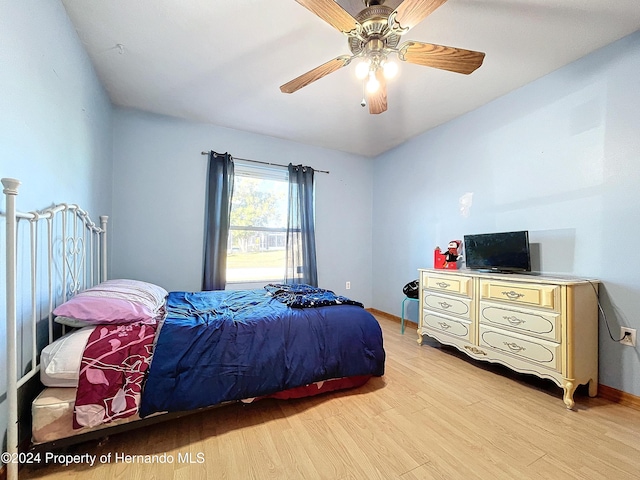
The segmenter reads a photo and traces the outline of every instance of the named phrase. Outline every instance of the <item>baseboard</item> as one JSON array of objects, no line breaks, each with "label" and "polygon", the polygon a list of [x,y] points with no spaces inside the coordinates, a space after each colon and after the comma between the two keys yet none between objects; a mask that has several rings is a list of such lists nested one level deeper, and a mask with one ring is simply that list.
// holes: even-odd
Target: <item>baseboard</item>
[{"label": "baseboard", "polygon": [[401,322],[401,318],[399,316],[393,315],[383,311],[378,310],[374,308],[367,308],[366,310],[373,314],[374,315],[381,316],[395,321],[399,323]]},{"label": "baseboard", "polygon": [[640,397],[631,394],[605,385],[599,384],[598,387],[598,396],[602,398],[610,401],[616,403],[638,410],[640,410]]},{"label": "baseboard", "polygon": [[[401,317],[382,311],[372,308],[365,309],[374,315],[388,319],[401,324]],[[407,323],[413,324],[417,329],[417,323],[413,320],[405,318],[405,327]]]},{"label": "baseboard", "polygon": [[[605,385],[599,384],[598,387],[598,397],[616,403],[638,410],[640,410],[640,397],[631,394]],[[380,316],[401,323],[401,317],[373,308],[366,308],[369,312],[377,316]],[[407,321],[412,322],[412,319]]]}]

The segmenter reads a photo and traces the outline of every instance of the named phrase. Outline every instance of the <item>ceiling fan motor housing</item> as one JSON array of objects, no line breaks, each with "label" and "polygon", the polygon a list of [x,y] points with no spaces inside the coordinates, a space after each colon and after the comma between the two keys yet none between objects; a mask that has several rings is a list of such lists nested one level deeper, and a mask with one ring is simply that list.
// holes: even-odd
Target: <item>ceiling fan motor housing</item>
[{"label": "ceiling fan motor housing", "polygon": [[382,54],[386,48],[394,48],[398,45],[400,38],[399,34],[390,33],[388,19],[393,12],[392,8],[382,5],[371,5],[360,12],[355,18],[362,27],[359,35],[350,36],[348,41],[351,52],[356,56],[378,52]]}]

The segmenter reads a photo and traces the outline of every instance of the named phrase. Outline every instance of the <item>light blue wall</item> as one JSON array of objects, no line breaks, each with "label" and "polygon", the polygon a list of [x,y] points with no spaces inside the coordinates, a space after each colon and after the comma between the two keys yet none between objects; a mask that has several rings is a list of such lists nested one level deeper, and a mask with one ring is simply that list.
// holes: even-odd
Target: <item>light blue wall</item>
[{"label": "light blue wall", "polygon": [[57,200],[80,203],[92,212],[109,212],[111,200],[111,106],[105,91],[99,82],[91,64],[61,3],[32,0],[0,0],[0,176],[19,178],[24,184],[19,197],[19,205],[23,208],[39,208]]},{"label": "light blue wall", "polygon": [[[0,177],[16,177],[23,182],[16,201],[18,209],[24,211],[46,207],[57,201],[65,201],[83,206],[95,220],[100,214],[110,214],[112,173],[111,105],[70,22],[60,1],[20,0],[0,0]],[[0,372],[6,369],[5,327],[5,253],[2,247],[0,268]],[[0,374],[0,440],[6,428],[5,374]],[[0,237],[5,238],[4,216],[0,221]],[[0,212],[6,208],[3,194],[0,198]]]},{"label": "light blue wall", "polygon": [[[302,163],[320,170],[329,170],[330,174],[316,173],[316,226],[319,285],[371,306],[372,250],[371,246],[373,163],[368,158],[304,145],[271,137],[135,111],[118,109],[115,113],[114,132],[114,174],[112,244],[114,250],[112,275],[152,281],[170,290],[197,290],[201,289],[205,183],[207,160],[200,151],[211,150],[230,153],[236,157],[283,164]],[[351,281],[351,290],[345,291],[345,281]]]},{"label": "light blue wall", "polygon": [[[374,307],[398,315],[404,282],[417,278],[417,268],[433,266],[433,249],[465,234],[528,229],[534,252],[533,265],[543,272],[557,272],[601,279],[601,300],[614,336],[618,338],[620,325],[640,329],[640,259],[636,244],[640,235],[640,31],[466,115],[430,131],[377,158],[374,171],[373,235]],[[611,341],[603,322],[600,327],[600,383],[640,396],[640,351]],[[473,194],[469,217],[461,216],[459,198],[467,192]]]}]

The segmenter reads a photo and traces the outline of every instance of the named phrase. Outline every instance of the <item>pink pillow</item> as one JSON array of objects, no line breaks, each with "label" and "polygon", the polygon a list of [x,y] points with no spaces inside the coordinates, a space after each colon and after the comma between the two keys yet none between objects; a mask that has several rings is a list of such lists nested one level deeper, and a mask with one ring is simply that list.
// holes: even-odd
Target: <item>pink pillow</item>
[{"label": "pink pillow", "polygon": [[131,323],[136,322],[153,323],[164,314],[164,302],[168,292],[160,287],[149,283],[133,280],[110,280],[81,292],[66,302],[56,308],[53,312],[56,316],[60,316],[78,320],[91,324]]}]

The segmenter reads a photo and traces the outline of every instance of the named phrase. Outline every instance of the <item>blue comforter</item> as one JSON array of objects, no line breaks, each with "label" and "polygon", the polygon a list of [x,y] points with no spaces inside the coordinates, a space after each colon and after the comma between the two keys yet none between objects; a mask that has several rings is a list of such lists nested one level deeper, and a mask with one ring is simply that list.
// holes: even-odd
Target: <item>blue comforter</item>
[{"label": "blue comforter", "polygon": [[352,305],[325,306],[316,308],[293,309],[274,299],[264,290],[249,291],[171,292],[167,300],[167,316],[160,330],[141,401],[140,416],[146,416],[155,412],[192,410],[228,401],[261,396],[327,379],[364,375],[383,376],[385,355],[380,326],[372,315],[362,308]]}]

